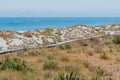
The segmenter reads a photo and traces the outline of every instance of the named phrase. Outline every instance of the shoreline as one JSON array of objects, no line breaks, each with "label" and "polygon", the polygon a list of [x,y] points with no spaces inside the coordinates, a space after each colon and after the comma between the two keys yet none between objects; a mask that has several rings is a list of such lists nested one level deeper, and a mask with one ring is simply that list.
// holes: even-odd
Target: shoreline
[{"label": "shoreline", "polygon": [[73,18],[69,17],[64,17],[60,18],[58,17],[56,18],[52,17],[54,18],[50,17],[52,18],[46,17],[47,18],[42,17],[38,17],[34,18],[30,17],[31,18],[26,18],[22,17],[24,18],[10,17],[12,18],[6,17],[7,18],[2,17],[4,18],[0,18],[0,28],[1,30],[5,30],[20,31],[29,31],[27,30],[32,31],[37,29],[39,30],[40,28],[40,30],[48,27],[55,28],[63,28],[68,26],[69,28],[70,24],[72,26],[76,25],[85,24],[87,26],[96,26],[107,25],[116,24],[120,24],[120,18],[116,17],[71,17]]},{"label": "shoreline", "polygon": [[111,24],[105,24],[99,25],[101,24],[96,25],[92,25],[80,24],[72,25],[61,27],[54,27],[50,26],[52,27],[39,28],[28,30],[27,29],[23,30],[16,30],[10,29],[6,30],[8,29],[4,30],[0,29],[0,31],[8,31],[21,32],[33,31],[38,30],[43,30],[47,28],[56,29],[62,29],[71,27],[76,26],[80,26],[81,25],[87,27],[100,27],[105,26],[103,27],[110,25],[120,25],[120,23],[115,23]]},{"label": "shoreline", "polygon": [[94,26],[79,25],[71,26],[64,28],[46,28],[42,30],[26,31],[9,31],[11,30],[4,31],[0,31],[0,53],[13,51],[25,49],[23,48],[34,48],[38,46],[43,47],[47,46],[50,47],[55,46],[53,45],[64,43],[66,42],[87,38],[91,37],[89,38],[95,37],[101,35],[111,35],[120,34],[120,24],[112,24],[110,25]]}]

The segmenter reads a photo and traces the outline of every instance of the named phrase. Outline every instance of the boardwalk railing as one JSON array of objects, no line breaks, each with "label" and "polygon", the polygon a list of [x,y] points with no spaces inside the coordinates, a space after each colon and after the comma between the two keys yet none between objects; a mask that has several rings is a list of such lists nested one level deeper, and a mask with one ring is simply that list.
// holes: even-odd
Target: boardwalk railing
[{"label": "boardwalk railing", "polygon": [[[93,38],[97,38],[102,37],[107,35],[104,34],[102,35],[92,36],[88,37],[75,39],[62,42],[58,42],[55,44],[51,44],[44,46],[38,46],[40,45],[36,46],[30,46],[26,48],[25,49],[29,49],[42,48],[48,48],[58,46],[69,43],[78,41],[87,40]],[[0,50],[0,54],[11,52],[19,51],[24,49],[25,48],[19,48],[21,47],[17,48],[4,50]]]}]

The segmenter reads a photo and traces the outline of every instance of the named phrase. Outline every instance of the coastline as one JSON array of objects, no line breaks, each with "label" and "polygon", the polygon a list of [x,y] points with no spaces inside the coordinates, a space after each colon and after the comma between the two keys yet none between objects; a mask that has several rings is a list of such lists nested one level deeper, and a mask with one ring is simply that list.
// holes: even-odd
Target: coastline
[{"label": "coastline", "polygon": [[63,28],[71,25],[72,26],[76,25],[85,24],[89,26],[97,26],[101,25],[100,26],[104,24],[107,25],[111,24],[115,24],[119,23],[120,25],[120,17],[10,17],[12,18],[8,17],[2,17],[4,18],[0,18],[0,30],[10,30],[19,31],[23,31],[30,30],[30,31],[38,29],[43,29],[48,27],[55,28]]},{"label": "coastline", "polygon": [[120,34],[120,24],[110,24],[110,25],[94,26],[79,25],[71,26],[64,28],[46,28],[42,30],[26,31],[0,31],[0,53],[13,51],[17,50],[21,50],[27,48],[31,48],[46,47],[44,46],[48,47],[51,47],[55,45],[56,44],[64,43],[66,42],[82,39],[87,38],[91,37],[89,38],[95,37],[101,35],[111,35]]}]

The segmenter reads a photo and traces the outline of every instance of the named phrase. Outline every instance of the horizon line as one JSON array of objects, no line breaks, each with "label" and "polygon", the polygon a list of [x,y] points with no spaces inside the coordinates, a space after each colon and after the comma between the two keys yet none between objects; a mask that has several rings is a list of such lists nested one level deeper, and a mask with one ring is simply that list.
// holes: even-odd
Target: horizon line
[{"label": "horizon line", "polygon": [[81,16],[77,17],[69,16],[70,17],[66,16],[67,17],[63,16],[64,17],[60,16],[51,16],[53,17],[49,16],[48,17],[42,16],[44,17],[36,16],[0,16],[0,18],[120,18],[120,17],[115,17],[117,16],[113,17],[115,16],[101,16],[103,17],[97,16]]}]

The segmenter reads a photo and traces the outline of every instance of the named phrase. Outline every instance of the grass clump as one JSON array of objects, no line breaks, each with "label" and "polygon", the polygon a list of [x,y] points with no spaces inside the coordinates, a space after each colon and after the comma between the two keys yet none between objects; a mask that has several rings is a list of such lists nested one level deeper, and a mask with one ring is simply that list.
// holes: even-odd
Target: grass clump
[{"label": "grass clump", "polygon": [[13,58],[14,59],[7,57],[2,61],[0,61],[0,70],[9,70],[7,69],[15,71],[21,71],[25,72],[30,71],[32,70],[24,60],[23,61],[19,60],[21,59]]},{"label": "grass clump", "polygon": [[88,68],[90,66],[90,62],[89,64],[88,60],[85,60],[82,62],[85,67]]},{"label": "grass clump", "polygon": [[92,78],[92,80],[112,80],[112,78],[107,78],[105,79],[104,74],[105,74],[105,70],[101,67],[97,67],[96,72],[96,76]]},{"label": "grass clump", "polygon": [[106,40],[105,41],[106,46],[107,45],[112,44],[112,40],[108,39]]},{"label": "grass clump", "polygon": [[107,54],[103,51],[100,55],[100,58],[106,60],[110,59],[109,58]]},{"label": "grass clump", "polygon": [[43,63],[43,69],[46,70],[56,70],[58,67],[56,62],[52,61],[47,61]]},{"label": "grass clump", "polygon": [[93,56],[93,52],[89,51],[87,54],[90,56]]},{"label": "grass clump", "polygon": [[101,77],[102,76],[104,75],[105,71],[103,68],[99,67],[98,67],[96,71],[97,76]]},{"label": "grass clump", "polygon": [[70,71],[72,72],[67,73],[69,74],[63,73],[59,75],[57,80],[86,80],[84,76],[85,75],[79,74],[75,71]]}]

